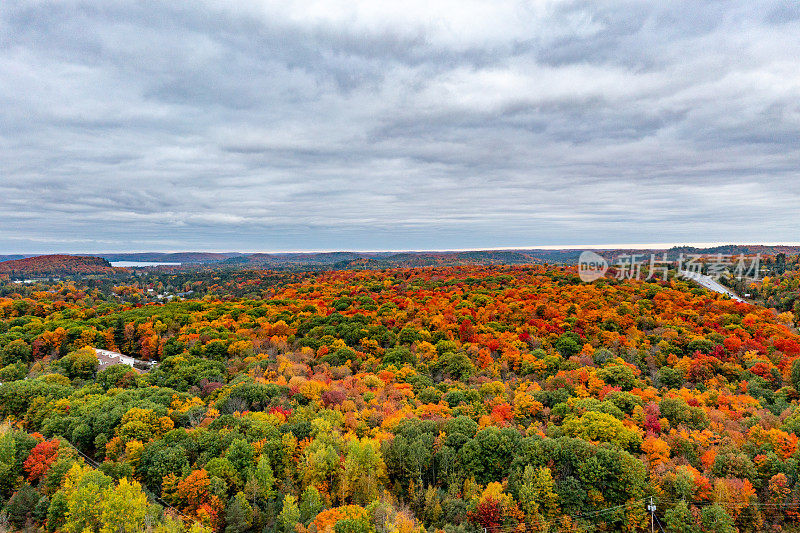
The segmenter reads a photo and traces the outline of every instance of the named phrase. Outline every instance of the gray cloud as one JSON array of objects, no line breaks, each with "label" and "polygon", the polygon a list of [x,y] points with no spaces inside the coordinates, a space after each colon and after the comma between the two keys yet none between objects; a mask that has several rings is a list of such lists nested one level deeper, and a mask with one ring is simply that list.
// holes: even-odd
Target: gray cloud
[{"label": "gray cloud", "polygon": [[6,0],[0,4],[0,250],[10,252],[212,249],[217,250],[425,249],[634,242],[797,241],[800,165],[800,6],[792,1],[643,2],[615,1],[479,2],[358,2],[296,3],[257,1],[223,2],[115,2]]}]

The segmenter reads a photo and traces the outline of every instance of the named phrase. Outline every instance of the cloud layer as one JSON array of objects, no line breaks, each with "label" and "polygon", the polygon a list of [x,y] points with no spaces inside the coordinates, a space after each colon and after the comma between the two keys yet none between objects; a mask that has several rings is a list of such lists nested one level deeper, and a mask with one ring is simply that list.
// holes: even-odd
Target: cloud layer
[{"label": "cloud layer", "polygon": [[588,243],[796,241],[800,201],[800,5],[792,0],[691,2],[559,1],[249,2],[29,1],[5,0],[0,5],[0,252],[175,250],[453,249]]}]

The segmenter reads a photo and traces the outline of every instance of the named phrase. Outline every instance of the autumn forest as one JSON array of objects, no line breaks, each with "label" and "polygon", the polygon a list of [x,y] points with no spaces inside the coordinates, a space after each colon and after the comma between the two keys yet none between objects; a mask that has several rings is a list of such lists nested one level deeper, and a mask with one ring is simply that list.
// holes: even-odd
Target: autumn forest
[{"label": "autumn forest", "polygon": [[[3,526],[9,531],[91,532],[460,533],[662,531],[709,532],[800,531],[800,337],[796,329],[798,277],[795,263],[748,287],[753,303],[740,303],[672,276],[653,282],[605,278],[584,284],[574,268],[543,265],[479,265],[306,272],[228,269],[115,269],[83,259],[75,275],[22,282],[0,281],[0,490]],[[94,349],[118,352],[154,365],[105,364]]]}]

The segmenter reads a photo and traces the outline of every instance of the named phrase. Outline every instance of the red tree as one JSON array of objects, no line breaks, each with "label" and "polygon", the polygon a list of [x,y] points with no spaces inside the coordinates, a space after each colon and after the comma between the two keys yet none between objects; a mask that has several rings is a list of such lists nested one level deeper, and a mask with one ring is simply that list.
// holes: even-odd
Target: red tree
[{"label": "red tree", "polygon": [[58,455],[59,441],[55,439],[48,441],[44,441],[36,445],[31,451],[30,455],[25,461],[23,465],[24,470],[28,473],[28,481],[33,482],[43,477],[49,470],[53,462],[57,459]]}]

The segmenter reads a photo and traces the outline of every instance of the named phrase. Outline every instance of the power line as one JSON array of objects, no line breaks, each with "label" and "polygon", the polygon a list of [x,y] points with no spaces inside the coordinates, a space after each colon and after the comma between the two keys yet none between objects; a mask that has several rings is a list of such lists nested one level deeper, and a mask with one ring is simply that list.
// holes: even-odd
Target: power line
[{"label": "power line", "polygon": [[[71,441],[62,435],[59,435],[67,444],[94,467],[95,469],[100,470],[100,464],[77,448]],[[194,522],[196,520],[183,514],[181,511],[167,503],[157,495],[152,494],[153,499],[158,503],[159,503],[165,508],[173,511],[188,521]]]},{"label": "power line", "polygon": [[654,515],[655,520],[658,525],[660,530],[662,533],[666,533],[657,515],[654,514],[653,517]]},{"label": "power line", "polygon": [[[573,518],[589,518],[599,516],[625,508],[631,507],[645,502],[647,498],[633,500],[619,505],[581,514],[574,515]],[[515,531],[515,526],[493,526],[495,527],[483,528],[486,533],[509,533]],[[549,527],[562,521],[562,517],[558,517],[542,522],[537,524],[544,527]],[[579,526],[585,532],[590,525]]]},{"label": "power line", "polygon": [[756,500],[749,502],[724,502],[706,501],[692,502],[684,499],[678,500],[663,498],[658,498],[658,501],[670,505],[674,505],[682,501],[691,506],[700,507],[715,505],[715,504],[725,506],[736,508],[746,508],[752,506],[758,507],[791,508],[800,507],[800,501],[787,502],[783,503],[763,503]]},{"label": "power line", "polygon": [[[574,519],[599,517],[619,510],[637,505],[653,499],[668,505],[673,505],[683,501],[690,505],[702,507],[718,504],[723,507],[731,507],[743,509],[752,505],[759,508],[792,509],[800,508],[800,502],[776,503],[761,503],[757,501],[747,503],[739,502],[715,502],[709,501],[692,503],[685,500],[676,500],[665,498],[652,497],[634,500],[618,505],[590,512],[573,515]],[[511,533],[517,528],[509,525],[504,526],[483,527],[485,533]],[[651,514],[654,525],[658,525],[660,532],[667,533],[664,526],[654,509]],[[542,527],[549,527],[562,522],[562,517],[557,517],[537,524]],[[594,526],[590,524],[580,525],[575,524],[579,528],[578,531],[587,531]]]}]

